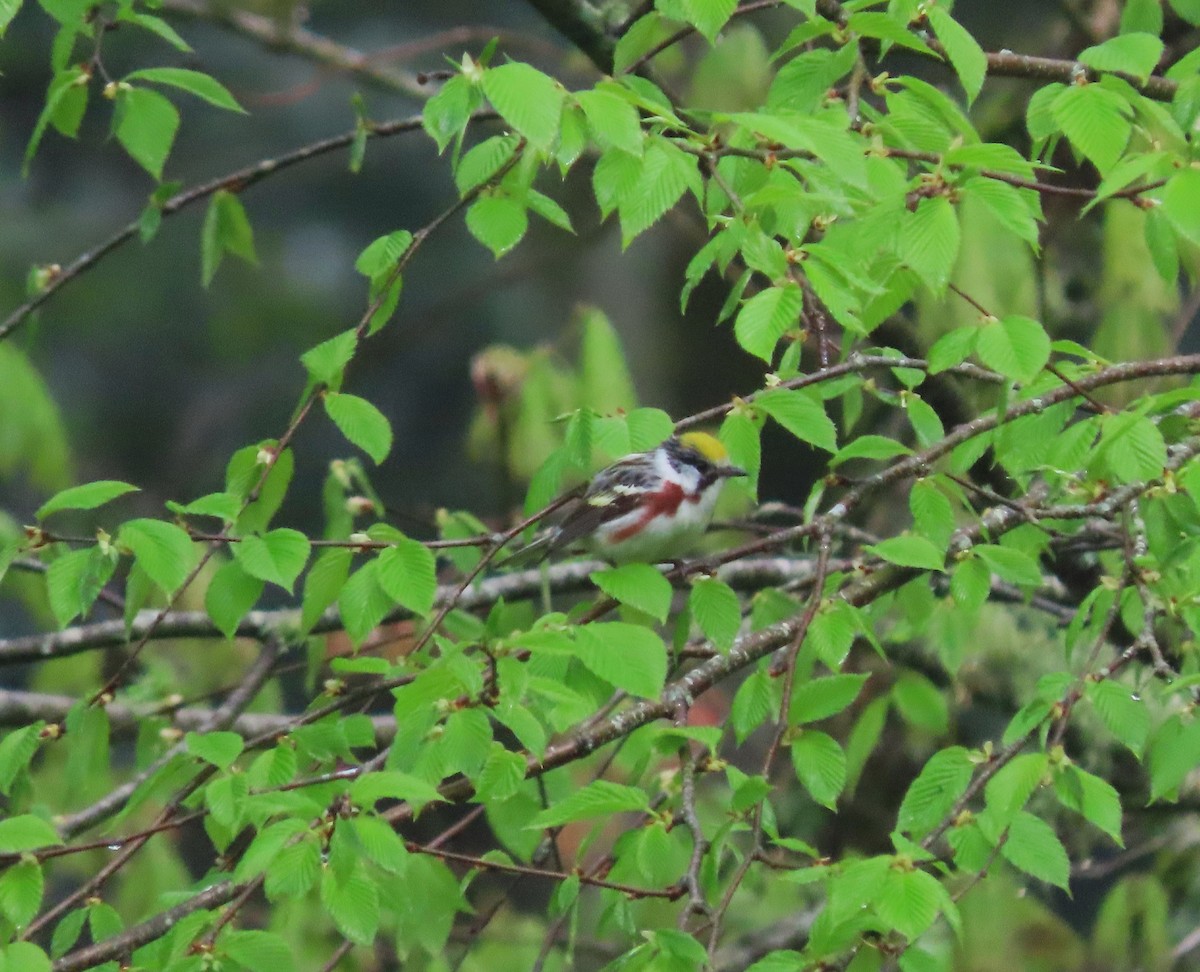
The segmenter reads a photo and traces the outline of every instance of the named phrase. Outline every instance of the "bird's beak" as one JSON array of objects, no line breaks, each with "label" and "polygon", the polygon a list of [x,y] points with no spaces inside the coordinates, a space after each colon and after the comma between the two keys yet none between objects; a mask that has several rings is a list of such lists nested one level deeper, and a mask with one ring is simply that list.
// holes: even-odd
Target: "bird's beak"
[{"label": "bird's beak", "polygon": [[739,467],[729,465],[718,467],[716,471],[720,477],[728,478],[737,477],[743,477],[748,475],[746,471]]}]

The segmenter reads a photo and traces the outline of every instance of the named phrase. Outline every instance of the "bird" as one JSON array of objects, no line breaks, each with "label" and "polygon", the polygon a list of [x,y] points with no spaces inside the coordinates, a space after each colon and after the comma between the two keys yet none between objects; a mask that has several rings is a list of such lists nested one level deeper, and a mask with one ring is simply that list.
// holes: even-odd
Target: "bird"
[{"label": "bird", "polygon": [[707,529],[724,480],[747,475],[746,471],[730,463],[727,448],[714,436],[704,432],[689,432],[668,438],[653,449],[621,458],[597,473],[578,498],[569,502],[559,523],[511,557],[527,561],[531,555],[539,562],[554,553],[579,545],[602,559],[618,565],[633,562],[657,563],[684,557]]}]

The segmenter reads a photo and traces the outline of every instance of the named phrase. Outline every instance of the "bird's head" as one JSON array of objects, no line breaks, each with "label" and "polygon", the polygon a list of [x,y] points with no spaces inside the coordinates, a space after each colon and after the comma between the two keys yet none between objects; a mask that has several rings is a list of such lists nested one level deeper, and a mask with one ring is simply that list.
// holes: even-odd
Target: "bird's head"
[{"label": "bird's head", "polygon": [[722,478],[746,476],[746,471],[730,463],[727,448],[714,436],[705,432],[694,431],[685,433],[668,441],[669,448],[672,444],[680,459],[695,466],[700,470],[703,479],[713,482]]}]

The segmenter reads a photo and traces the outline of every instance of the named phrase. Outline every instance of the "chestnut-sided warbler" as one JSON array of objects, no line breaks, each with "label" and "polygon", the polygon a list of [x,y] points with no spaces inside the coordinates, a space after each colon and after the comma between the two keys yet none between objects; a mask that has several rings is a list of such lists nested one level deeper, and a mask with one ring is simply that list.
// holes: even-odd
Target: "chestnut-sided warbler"
[{"label": "chestnut-sided warbler", "polygon": [[559,523],[516,555],[523,560],[531,552],[540,559],[565,548],[578,545],[615,564],[639,561],[652,563],[684,556],[707,529],[724,479],[746,475],[745,471],[729,463],[727,450],[714,436],[701,432],[691,432],[669,438],[652,450],[623,457],[596,474],[580,497],[572,502]]}]

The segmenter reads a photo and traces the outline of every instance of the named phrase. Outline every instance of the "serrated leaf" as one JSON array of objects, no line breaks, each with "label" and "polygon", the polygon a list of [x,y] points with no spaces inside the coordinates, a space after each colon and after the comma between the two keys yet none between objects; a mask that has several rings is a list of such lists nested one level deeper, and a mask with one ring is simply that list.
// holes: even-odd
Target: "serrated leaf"
[{"label": "serrated leaf", "polygon": [[378,464],[385,460],[392,447],[392,429],[386,417],[371,402],[357,396],[341,393],[328,392],[324,397],[325,411],[349,441],[363,450]]},{"label": "serrated leaf", "polygon": [[370,561],[353,574],[342,586],[337,598],[341,618],[351,642],[356,646],[360,645],[393,608],[394,603],[378,583],[377,574],[377,561]]},{"label": "serrated leaf", "polygon": [[745,680],[738,690],[731,705],[730,722],[734,729],[739,745],[744,742],[747,736],[771,717],[775,709],[770,678],[764,669],[758,669]]},{"label": "serrated leaf", "polygon": [[892,537],[872,546],[868,549],[885,560],[900,566],[939,571],[944,570],[945,552],[924,536],[906,535]]},{"label": "serrated leaf", "polygon": [[669,612],[674,592],[670,582],[651,565],[634,563],[607,570],[594,572],[588,576],[599,589],[615,600],[650,615],[660,622],[664,622]]},{"label": "serrated leaf", "polygon": [[525,63],[514,62],[485,70],[482,81],[482,88],[488,99],[504,119],[537,149],[548,150],[557,139],[563,104],[564,92],[555,80]]},{"label": "serrated leaf", "polygon": [[575,652],[581,663],[596,675],[618,688],[645,698],[658,698],[665,683],[667,659],[666,649],[661,640],[654,632],[636,625],[620,622],[592,623],[581,627],[575,633]]},{"label": "serrated leaf", "polygon": [[138,487],[119,481],[104,480],[73,487],[60,491],[44,503],[35,513],[35,517],[40,520],[45,518],[51,514],[63,510],[88,510],[96,508],[130,492],[138,491]]},{"label": "serrated leaf", "polygon": [[737,341],[745,350],[768,363],[772,360],[776,346],[785,333],[797,326],[803,303],[802,289],[797,284],[789,283],[782,286],[768,288],[759,292],[744,303],[735,321],[734,331]]},{"label": "serrated leaf", "polygon": [[195,560],[193,541],[184,530],[173,524],[147,518],[127,521],[121,528],[117,537],[117,545],[128,547],[132,552],[138,564],[153,581],[169,594],[174,593],[188,576]]},{"label": "serrated leaf", "polygon": [[381,552],[378,558],[377,578],[379,585],[387,595],[406,608],[421,616],[429,615],[437,593],[436,563],[432,553],[420,542],[407,538],[403,538],[387,549]]},{"label": "serrated leaf", "polygon": [[205,733],[188,732],[185,738],[188,751],[193,755],[210,763],[220,769],[227,770],[243,751],[245,743],[241,736],[234,732],[222,731],[214,731]]},{"label": "serrated leaf", "polygon": [[832,468],[852,459],[889,459],[901,455],[912,455],[912,450],[897,441],[878,435],[862,435],[853,439],[833,456],[829,463]]},{"label": "serrated leaf", "polygon": [[225,954],[248,969],[267,970],[274,972],[285,972],[294,967],[294,959],[291,950],[286,942],[280,935],[268,931],[234,929],[221,935],[219,947]]},{"label": "serrated leaf", "polygon": [[917,938],[933,924],[940,910],[954,907],[949,897],[934,876],[923,871],[906,868],[891,868],[887,874],[875,902],[875,910],[879,918],[910,940]]},{"label": "serrated leaf", "polygon": [[917,672],[908,671],[901,674],[892,689],[892,698],[897,709],[907,723],[937,735],[945,734],[949,726],[949,712],[947,703],[942,692],[925,677]]},{"label": "serrated leaf", "polygon": [[1101,720],[1117,739],[1140,757],[1144,750],[1151,723],[1149,708],[1141,698],[1133,694],[1128,687],[1110,679],[1087,684],[1086,696],[1095,708]]},{"label": "serrated leaf", "polygon": [[362,867],[355,867],[344,880],[339,880],[335,869],[331,868],[325,870],[321,878],[321,900],[338,930],[346,939],[360,945],[370,945],[374,940],[379,924],[379,888]]},{"label": "serrated leaf", "polygon": [[1121,157],[1129,140],[1131,129],[1129,105],[1119,95],[1096,84],[1068,86],[1058,94],[1051,106],[1052,115],[1076,149],[1095,164],[1101,175],[1105,175]]},{"label": "serrated leaf", "polygon": [[952,504],[943,492],[932,482],[927,479],[918,479],[914,483],[909,495],[909,507],[913,517],[915,530],[930,539],[936,546],[943,547],[947,546],[955,529],[955,522]]},{"label": "serrated leaf", "polygon": [[525,206],[519,201],[504,193],[489,193],[483,195],[472,204],[466,215],[467,226],[472,235],[480,242],[489,248],[497,259],[511,250],[522,240],[528,228],[528,219]]},{"label": "serrated leaf", "polygon": [[687,603],[693,619],[705,636],[711,640],[719,650],[728,651],[737,635],[742,623],[741,605],[737,595],[726,583],[715,578],[706,577],[695,580]]},{"label": "serrated leaf", "polygon": [[845,786],[846,776],[846,765],[845,754],[836,740],[824,733],[806,729],[790,746],[794,768],[800,781],[816,802],[832,810],[836,808],[837,799]]},{"label": "serrated leaf", "polygon": [[418,812],[429,803],[440,802],[444,799],[436,786],[416,776],[402,772],[389,770],[370,773],[359,777],[350,788],[349,795],[356,804],[372,809],[380,799],[404,800]]},{"label": "serrated leaf", "polygon": [[960,232],[957,216],[949,200],[943,196],[921,199],[915,212],[903,220],[900,227],[900,243],[898,254],[936,296],[946,289],[959,250]]},{"label": "serrated leaf", "polygon": [[348,548],[330,548],[321,552],[316,558],[305,579],[301,613],[301,633],[308,633],[326,609],[336,601],[349,575],[349,568],[353,554]]},{"label": "serrated leaf", "polygon": [[633,105],[624,97],[602,85],[593,90],[579,92],[574,96],[582,109],[593,137],[605,148],[612,147],[636,156],[641,155],[643,150],[643,137],[639,115]]},{"label": "serrated leaf", "polygon": [[222,189],[214,193],[207,208],[201,236],[202,284],[208,287],[227,252],[253,265],[258,263],[253,236],[253,230],[240,199],[230,191]]},{"label": "serrated leaf", "polygon": [[244,537],[240,543],[233,545],[234,558],[249,575],[282,587],[290,592],[297,578],[307,562],[310,551],[309,540],[301,532],[287,528],[279,528],[259,536],[253,535]]},{"label": "serrated leaf", "polygon": [[1167,459],[1167,450],[1163,436],[1157,425],[1143,415],[1132,419],[1127,415],[1119,414],[1102,418],[1103,433],[1101,443],[1101,451],[1105,464],[1116,478],[1125,483],[1156,479],[1161,476]]},{"label": "serrated leaf", "polygon": [[318,384],[335,385],[339,382],[345,366],[351,359],[357,347],[357,335],[355,329],[351,329],[315,346],[301,355],[300,359],[312,380]]},{"label": "serrated leaf", "polygon": [[789,711],[789,722],[794,725],[819,721],[843,711],[857,698],[868,677],[864,674],[837,674],[800,683],[794,688]]},{"label": "serrated leaf", "polygon": [[264,588],[264,580],[250,575],[236,560],[223,564],[212,577],[205,593],[205,608],[213,622],[226,638],[233,638],[241,621],[257,602]]},{"label": "serrated leaf", "polygon": [[563,799],[537,814],[525,829],[542,829],[559,826],[573,821],[592,819],[630,811],[646,811],[650,804],[648,795],[641,789],[604,780],[597,780],[571,793]]},{"label": "serrated leaf", "polygon": [[953,746],[935,753],[926,763],[918,776],[909,787],[898,811],[897,829],[917,837],[931,830],[943,819],[966,789],[972,777],[974,768],[966,748],[959,746]]},{"label": "serrated leaf", "polygon": [[161,180],[164,163],[170,152],[180,121],[179,113],[169,100],[155,91],[143,87],[120,91],[118,98],[118,109],[115,121],[115,135],[130,156],[157,180]]},{"label": "serrated leaf", "polygon": [[683,0],[683,7],[688,21],[712,43],[733,14],[737,6],[737,0]]},{"label": "serrated leaf", "polygon": [[1123,814],[1120,798],[1115,788],[1106,781],[1075,766],[1069,765],[1055,778],[1055,789],[1061,804],[1079,813],[1087,820],[1112,837],[1117,844],[1123,846],[1121,833]]},{"label": "serrated leaf", "polygon": [[1118,72],[1131,75],[1144,83],[1154,70],[1163,54],[1164,46],[1160,38],[1147,33],[1129,32],[1109,39],[1100,44],[1086,48],[1078,54],[1078,61],[1096,70]]},{"label": "serrated leaf", "polygon": [[[40,910],[44,888],[44,879],[40,864],[34,859],[23,859],[6,868],[0,876],[0,913],[17,928],[24,928]],[[15,969],[14,965],[8,964],[7,969]]]},{"label": "serrated leaf", "polygon": [[826,413],[822,403],[804,392],[778,388],[765,391],[755,398],[754,405],[764,411],[780,425],[799,439],[830,452],[835,452],[837,448],[837,429]]},{"label": "serrated leaf", "polygon": [[135,70],[123,79],[127,82],[138,80],[167,85],[190,93],[218,107],[245,114],[244,110],[225,87],[209,75],[194,70],[172,67],[159,67]]},{"label": "serrated leaf", "polygon": [[498,743],[493,743],[492,750],[484,764],[476,781],[476,797],[485,803],[504,801],[517,793],[527,771],[525,758],[518,753],[510,752]]},{"label": "serrated leaf", "polygon": [[929,22],[943,47],[967,95],[967,104],[971,104],[979,94],[986,76],[987,68],[987,57],[973,36],[942,7],[930,6],[924,9]]},{"label": "serrated leaf", "polygon": [[1043,579],[1041,568],[1033,558],[1019,550],[988,544],[979,544],[972,548],[974,552],[990,570],[1003,580],[1022,586],[1036,586],[1041,584]]},{"label": "serrated leaf", "polygon": [[1017,868],[1040,880],[1053,884],[1065,891],[1069,889],[1070,861],[1062,844],[1048,823],[1029,813],[1021,810],[1009,824],[1007,839],[1001,848],[1001,855]]},{"label": "serrated leaf", "polygon": [[52,826],[42,818],[28,814],[7,817],[0,821],[0,853],[19,853],[43,847],[62,845],[63,841]]},{"label": "serrated leaf", "polygon": [[75,616],[86,615],[103,588],[113,574],[115,567],[114,559],[98,547],[92,547],[71,551],[59,557],[48,566],[46,577],[46,587],[51,609],[60,628],[65,627]]},{"label": "serrated leaf", "polygon": [[276,901],[282,898],[300,897],[308,892],[316,882],[321,872],[320,851],[314,839],[303,839],[298,842],[282,848],[269,864],[266,871],[265,892],[269,901]]},{"label": "serrated leaf", "polygon": [[448,80],[425,104],[422,116],[422,127],[437,143],[439,154],[444,151],[451,141],[460,136],[481,99],[476,86],[466,76],[458,74]]},{"label": "serrated leaf", "polygon": [[981,360],[992,369],[1015,381],[1028,384],[1039,374],[1048,361],[1051,348],[1049,338],[1041,324],[1033,319],[1017,315],[1011,315],[1000,320],[987,323],[979,331],[976,350]]}]

